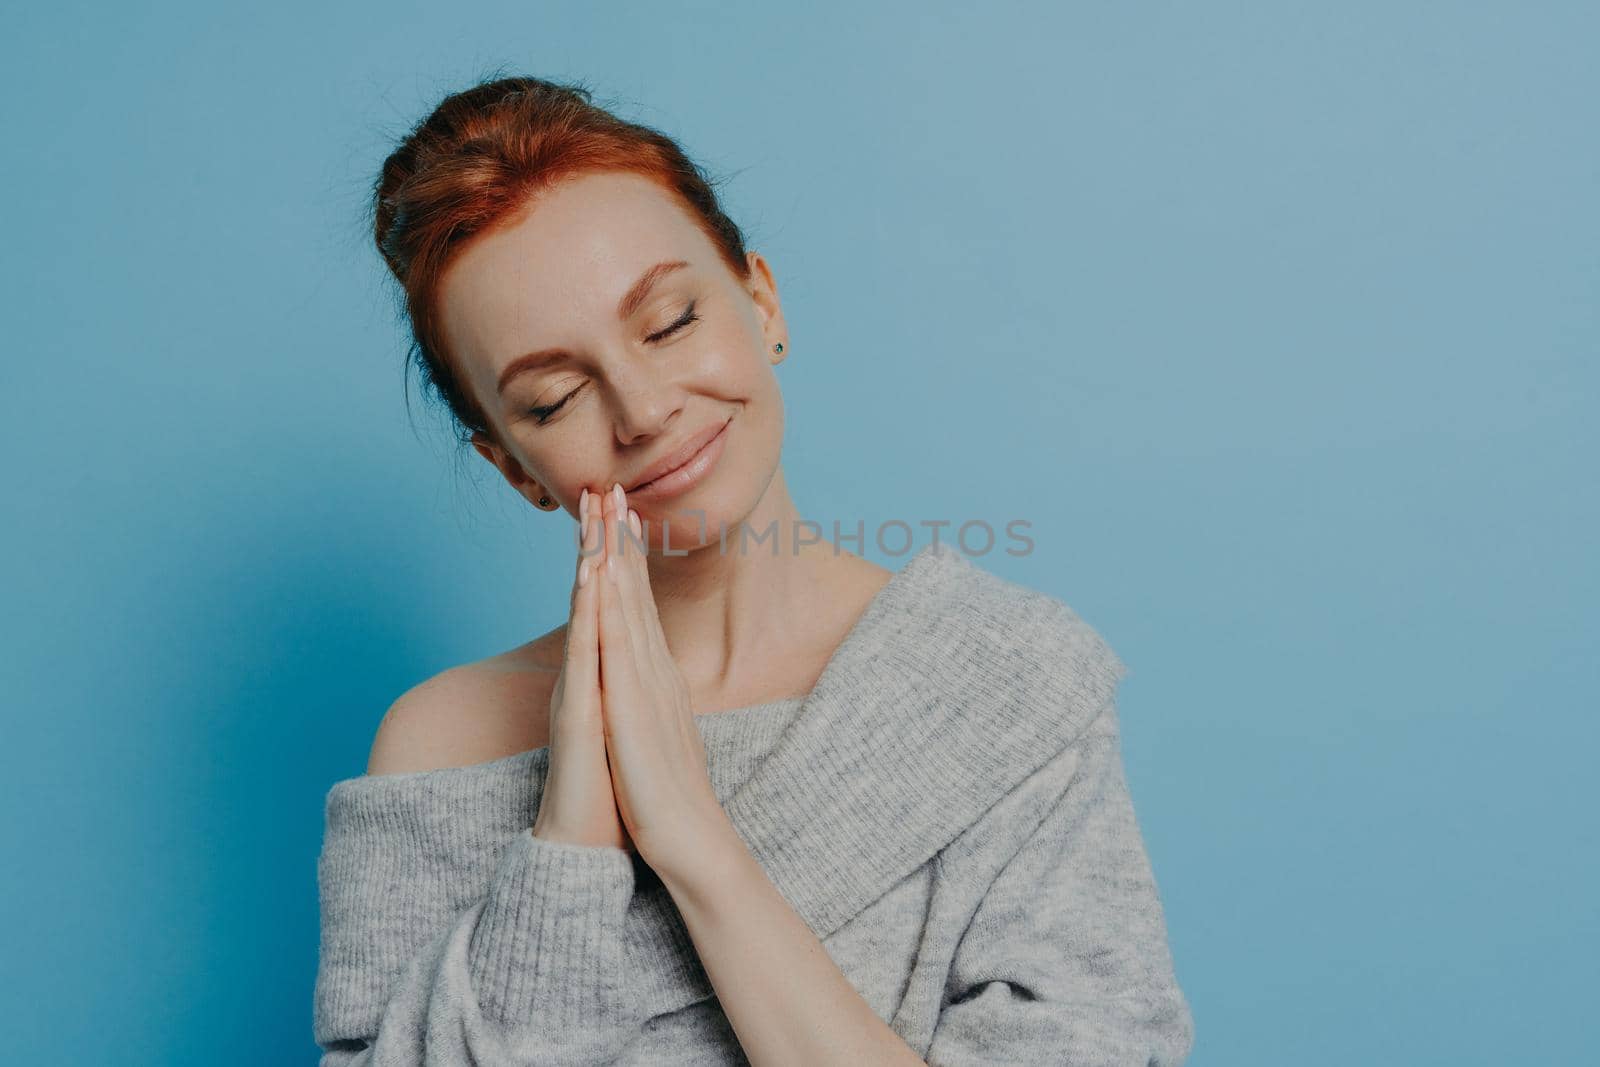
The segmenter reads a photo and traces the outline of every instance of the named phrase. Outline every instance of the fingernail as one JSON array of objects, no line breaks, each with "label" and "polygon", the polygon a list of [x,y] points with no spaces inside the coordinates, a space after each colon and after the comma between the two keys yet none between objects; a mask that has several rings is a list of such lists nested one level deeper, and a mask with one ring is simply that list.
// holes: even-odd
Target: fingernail
[{"label": "fingernail", "polygon": [[633,509],[629,509],[628,514],[628,520],[631,528],[635,535],[642,538],[642,532],[641,521],[636,513]]},{"label": "fingernail", "polygon": [[587,582],[590,565],[590,561],[585,558],[580,565],[578,573],[578,583],[580,587],[585,586]]}]

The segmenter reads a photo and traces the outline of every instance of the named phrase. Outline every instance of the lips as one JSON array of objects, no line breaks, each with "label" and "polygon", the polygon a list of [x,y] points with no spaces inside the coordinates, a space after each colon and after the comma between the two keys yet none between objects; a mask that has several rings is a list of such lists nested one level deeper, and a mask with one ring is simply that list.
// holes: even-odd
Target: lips
[{"label": "lips", "polygon": [[630,494],[640,489],[685,465],[699,453],[731,420],[731,416],[726,421],[706,427],[645,470],[639,479],[624,490]]}]

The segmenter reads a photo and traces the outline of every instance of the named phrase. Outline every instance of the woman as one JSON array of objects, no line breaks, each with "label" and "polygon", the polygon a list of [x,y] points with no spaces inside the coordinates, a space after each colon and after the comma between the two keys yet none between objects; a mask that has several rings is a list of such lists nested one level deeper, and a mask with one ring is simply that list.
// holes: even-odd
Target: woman
[{"label": "woman", "polygon": [[1126,668],[1094,631],[1059,600],[1000,579],[936,543],[891,572],[806,534],[779,467],[784,412],[774,371],[789,346],[772,272],[720,209],[707,181],[668,138],[597,109],[585,89],[511,77],[448,97],[386,161],[376,193],[376,242],[403,288],[423,370],[473,445],[534,507],[579,519],[568,623],[514,651],[447,671],[400,696],[379,725],[366,774],[332,786],[319,873],[323,928],[314,1012],[323,1064],[682,1063],[1181,1063],[1192,1045],[1192,1017],[1174,976],[1159,899],[1123,778],[1113,693]]}]

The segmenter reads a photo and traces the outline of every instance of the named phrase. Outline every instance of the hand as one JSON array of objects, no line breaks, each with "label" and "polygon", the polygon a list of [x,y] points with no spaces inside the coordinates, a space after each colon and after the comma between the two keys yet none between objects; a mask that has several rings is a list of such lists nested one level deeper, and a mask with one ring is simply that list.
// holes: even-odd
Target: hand
[{"label": "hand", "polygon": [[562,665],[551,696],[549,762],[543,794],[532,831],[538,838],[579,845],[627,848],[632,844],[618,814],[607,760],[600,691],[598,630],[600,577],[597,566],[605,557],[598,497],[585,489],[580,501],[581,553],[574,581]]},{"label": "hand", "polygon": [[642,524],[619,486],[605,494],[604,514],[606,559],[599,584],[600,680],[605,739],[618,811],[642,859],[667,881],[675,871],[689,871],[734,831],[716,797],[707,768],[706,752],[693,715],[689,690],[666,644],[650,585]]}]

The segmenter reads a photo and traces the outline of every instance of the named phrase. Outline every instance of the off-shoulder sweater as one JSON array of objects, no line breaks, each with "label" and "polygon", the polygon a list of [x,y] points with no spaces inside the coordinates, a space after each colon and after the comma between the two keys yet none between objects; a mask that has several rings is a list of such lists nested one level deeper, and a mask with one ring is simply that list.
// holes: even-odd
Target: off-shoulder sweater
[{"label": "off-shoulder sweater", "polygon": [[[1059,599],[996,576],[949,545],[922,548],[876,593],[805,696],[696,717],[715,793],[744,844],[871,1009],[929,1064],[1178,1066],[1194,1041],[1192,1014],[1175,976],[1161,902],[1125,779],[1114,690],[1128,669],[1097,632]],[[328,791],[318,877],[322,926],[312,1025],[323,1065],[684,1064],[748,1063],[669,893],[634,851],[551,842],[531,835],[550,755],[544,747],[472,766],[342,779]]]}]

